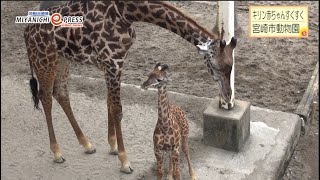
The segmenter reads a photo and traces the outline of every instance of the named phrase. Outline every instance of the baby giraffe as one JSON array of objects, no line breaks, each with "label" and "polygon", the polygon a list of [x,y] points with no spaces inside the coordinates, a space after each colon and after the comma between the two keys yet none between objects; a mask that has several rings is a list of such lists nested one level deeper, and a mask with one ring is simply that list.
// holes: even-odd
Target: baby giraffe
[{"label": "baby giraffe", "polygon": [[180,145],[182,146],[182,150],[187,160],[189,168],[189,173],[192,180],[196,179],[194,171],[191,164],[188,149],[188,142],[189,126],[185,114],[181,108],[175,105],[169,103],[168,96],[166,89],[166,85],[168,81],[167,73],[168,65],[164,64],[158,63],[153,70],[153,71],[148,74],[148,80],[144,82],[141,88],[146,89],[151,86],[158,88],[158,120],[155,129],[153,137],[154,146],[154,150],[157,162],[157,179],[161,180],[164,173],[163,166],[163,151],[171,151],[171,155],[169,172],[168,177],[169,179],[180,180],[179,155],[180,149]]}]

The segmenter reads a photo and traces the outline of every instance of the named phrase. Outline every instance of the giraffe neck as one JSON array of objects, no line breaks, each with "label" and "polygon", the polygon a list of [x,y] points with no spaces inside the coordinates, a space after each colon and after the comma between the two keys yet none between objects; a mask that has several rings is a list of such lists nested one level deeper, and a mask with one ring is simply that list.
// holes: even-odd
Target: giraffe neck
[{"label": "giraffe neck", "polygon": [[48,9],[49,11],[54,12],[60,12],[61,14],[65,14],[90,13],[94,10],[101,11],[101,13],[107,12],[108,13],[107,17],[110,17],[112,21],[121,21],[120,25],[125,27],[129,27],[133,22],[138,22],[138,21],[150,23],[159,26],[168,30],[180,36],[189,42],[195,45],[206,43],[209,39],[213,40],[218,39],[218,36],[210,32],[205,28],[201,26],[191,18],[186,15],[179,10],[172,6],[164,2],[160,1],[117,1],[113,2],[105,1],[71,1],[66,4],[59,7],[53,7]]},{"label": "giraffe neck", "polygon": [[158,89],[158,123],[164,131],[167,131],[169,126],[170,126],[169,117],[169,102],[167,93],[166,88],[166,86],[165,85],[159,88]]},{"label": "giraffe neck", "polygon": [[125,2],[124,7],[124,11],[123,15],[128,21],[133,22],[139,21],[151,23],[166,29],[180,36],[191,43],[195,45],[207,42],[208,39],[218,39],[218,36],[211,33],[203,27],[198,24],[192,19],[184,14],[180,11],[174,7],[164,2],[140,1],[136,2]]},{"label": "giraffe neck", "polygon": [[[213,61],[212,63],[211,59],[208,58],[206,61],[206,65],[208,68],[209,73],[213,76],[211,77],[215,77],[214,74],[215,76],[215,71],[217,71],[217,70],[213,64]],[[219,87],[221,85],[219,82]]]}]

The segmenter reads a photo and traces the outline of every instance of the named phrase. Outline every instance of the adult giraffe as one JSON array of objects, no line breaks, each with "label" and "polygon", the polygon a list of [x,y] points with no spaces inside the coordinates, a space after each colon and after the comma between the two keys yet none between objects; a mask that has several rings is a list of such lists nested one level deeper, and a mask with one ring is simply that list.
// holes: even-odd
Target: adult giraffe
[{"label": "adult giraffe", "polygon": [[[230,76],[232,65],[232,52],[236,45],[236,39],[232,38],[231,43],[227,45],[225,41],[220,37],[211,33],[174,7],[164,2],[148,1],[72,1],[65,4],[46,9],[51,13],[59,13],[64,16],[84,16],[83,28],[69,28],[57,26],[50,24],[31,24],[26,27],[24,34],[32,76],[30,83],[34,102],[37,109],[40,100],[44,110],[47,122],[51,149],[54,154],[54,161],[60,163],[65,161],[55,137],[52,121],[52,96],[56,99],[63,109],[67,116],[76,134],[79,141],[84,147],[87,153],[94,153],[95,150],[81,130],[75,118],[70,105],[68,87],[69,63],[74,62],[84,64],[94,65],[105,73],[107,88],[108,126],[108,142],[111,148],[110,153],[117,154],[121,164],[121,172],[129,173],[133,172],[124,147],[121,128],[122,108],[120,97],[120,80],[123,64],[129,50],[135,39],[135,33],[131,23],[138,21],[148,22],[169,30],[195,45],[200,53],[204,54],[209,72],[218,83],[220,88],[220,95],[224,101],[228,103],[231,97]],[[33,71],[35,72],[37,79],[35,79]]]}]

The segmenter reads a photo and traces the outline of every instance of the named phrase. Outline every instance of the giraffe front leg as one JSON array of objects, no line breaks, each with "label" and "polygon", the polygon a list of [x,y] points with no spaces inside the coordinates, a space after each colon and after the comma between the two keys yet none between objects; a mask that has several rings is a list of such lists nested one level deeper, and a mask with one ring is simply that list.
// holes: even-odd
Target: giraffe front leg
[{"label": "giraffe front leg", "polygon": [[169,170],[169,172],[167,178],[169,180],[173,180],[173,167],[172,154],[170,154]]},{"label": "giraffe front leg", "polygon": [[110,149],[109,154],[116,155],[118,155],[118,149],[116,133],[115,124],[114,120],[111,116],[111,110],[110,106],[111,102],[111,97],[112,99],[111,93],[108,92],[107,102],[108,110],[108,144],[110,145]]},{"label": "giraffe front leg", "polygon": [[171,158],[173,169],[173,179],[175,180],[179,180],[181,179],[180,175],[179,160],[179,150],[180,149],[176,148],[172,151]]},{"label": "giraffe front leg", "polygon": [[134,171],[133,170],[128,159],[127,153],[126,153],[123,141],[121,126],[122,112],[122,107],[120,101],[119,104],[115,107],[112,105],[111,111],[113,118],[115,122],[116,135],[118,144],[118,157],[121,162],[122,165],[120,171],[125,173],[130,174]]},{"label": "giraffe front leg", "polygon": [[163,176],[164,172],[163,167],[163,153],[160,149],[160,148],[155,147],[155,153],[157,164],[156,163],[157,175],[157,180],[161,180]]},{"label": "giraffe front leg", "polygon": [[110,96],[108,97],[109,101],[109,108],[110,108],[108,117],[111,119],[107,121],[109,121],[113,122],[115,126],[116,142],[118,146],[118,157],[121,162],[121,166],[120,171],[125,173],[130,174],[134,171],[132,169],[124,146],[121,127],[122,113],[122,106],[120,96],[120,88],[121,82],[120,84],[121,69],[111,69],[111,70],[107,72],[107,78],[106,78],[108,89],[108,93]]}]

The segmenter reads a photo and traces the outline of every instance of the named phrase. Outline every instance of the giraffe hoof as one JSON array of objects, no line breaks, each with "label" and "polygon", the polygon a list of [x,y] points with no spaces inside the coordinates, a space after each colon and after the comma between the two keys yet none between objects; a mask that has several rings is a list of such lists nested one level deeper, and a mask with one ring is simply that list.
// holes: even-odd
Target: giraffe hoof
[{"label": "giraffe hoof", "polygon": [[167,180],[173,180],[173,179],[172,175],[168,175],[166,179]]},{"label": "giraffe hoof", "polygon": [[96,151],[96,149],[92,147],[92,148],[84,152],[87,154],[94,154]]},{"label": "giraffe hoof", "polygon": [[127,168],[121,167],[120,172],[127,173],[125,174],[130,174],[134,171],[129,165]]},{"label": "giraffe hoof", "polygon": [[57,163],[61,164],[62,163],[66,161],[64,157],[63,159],[62,155],[60,158],[54,159],[54,162]]},{"label": "giraffe hoof", "polygon": [[109,154],[114,155],[118,155],[118,150],[110,150]]}]

